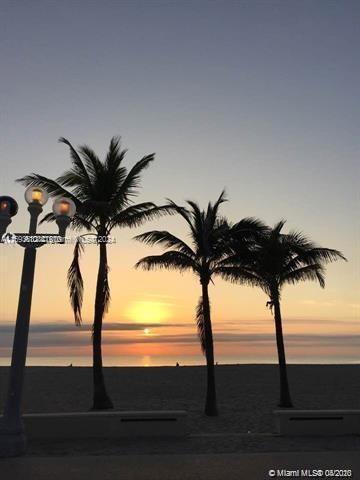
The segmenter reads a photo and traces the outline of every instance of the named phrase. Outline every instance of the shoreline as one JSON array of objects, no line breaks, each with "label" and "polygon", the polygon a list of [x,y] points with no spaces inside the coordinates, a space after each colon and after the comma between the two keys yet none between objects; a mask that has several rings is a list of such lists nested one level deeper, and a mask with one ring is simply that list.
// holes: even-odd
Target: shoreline
[{"label": "shoreline", "polygon": [[[116,368],[142,368],[146,369],[169,368],[194,368],[205,367],[205,364],[185,364],[185,363],[178,366],[172,364],[156,365],[103,365],[103,369]],[[334,367],[341,366],[345,367],[350,366],[360,366],[360,359],[359,361],[346,363],[302,363],[296,362],[292,363],[288,362],[286,366],[299,367]],[[271,362],[253,363],[249,362],[247,363],[219,363],[214,366],[217,367],[245,367],[249,366],[253,367],[257,366],[259,367],[278,366],[278,362]],[[37,364],[33,365],[26,365],[26,368],[92,368],[91,364],[86,365],[74,364],[61,364],[57,365],[53,364]],[[0,370],[10,368],[10,363],[6,365],[0,364]]]}]

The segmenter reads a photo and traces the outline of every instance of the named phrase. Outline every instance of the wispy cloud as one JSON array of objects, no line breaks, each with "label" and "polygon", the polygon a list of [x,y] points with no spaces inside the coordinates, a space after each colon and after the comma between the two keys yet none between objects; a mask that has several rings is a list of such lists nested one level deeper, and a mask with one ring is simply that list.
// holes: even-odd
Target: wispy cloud
[{"label": "wispy cloud", "polygon": [[[92,331],[92,324],[83,324],[78,327],[74,323],[66,322],[45,322],[43,323],[35,323],[30,326],[30,333],[40,334],[49,333],[69,332],[76,333]],[[158,322],[150,323],[111,322],[103,323],[103,331],[141,331],[147,328],[164,328],[188,326],[190,324],[180,323],[162,323]],[[0,323],[0,335],[13,334],[15,325],[9,322]]]},{"label": "wispy cloud", "polygon": [[[324,318],[304,318],[306,317],[294,318],[284,317],[284,321],[285,321],[287,325],[302,325],[311,324],[312,328],[314,325],[319,326],[331,326],[338,325],[343,326],[344,330],[348,326],[358,326],[360,331],[360,320],[353,318],[338,318],[334,319]],[[221,328],[252,327],[262,327],[266,325],[272,325],[274,319],[270,316],[266,318],[262,318],[247,320],[240,320],[236,321],[234,320],[223,322],[221,324]]]},{"label": "wispy cloud", "polygon": [[[172,344],[185,345],[198,344],[198,339],[194,328],[194,333],[150,335],[138,335],[144,327],[149,328],[149,324],[107,324],[105,328],[103,340],[104,345],[160,344]],[[49,324],[32,325],[29,341],[29,346],[34,348],[53,347],[78,347],[90,345],[91,339],[89,332],[92,326],[88,325],[84,328],[77,328],[69,324]],[[284,336],[289,347],[307,347],[312,346],[345,348],[343,347],[360,349],[360,335],[343,334],[339,335],[300,334],[295,333]],[[231,333],[224,331],[215,333],[215,340],[216,344],[227,343],[236,343],[241,345],[264,346],[273,346],[275,341],[274,333]],[[10,349],[11,343],[13,326],[7,325],[0,325],[0,350],[3,354]],[[120,332],[133,331],[133,335],[125,335]],[[183,324],[168,324],[167,327],[174,326],[183,326]],[[155,323],[153,328],[160,325]],[[109,334],[112,330],[116,334]]]}]

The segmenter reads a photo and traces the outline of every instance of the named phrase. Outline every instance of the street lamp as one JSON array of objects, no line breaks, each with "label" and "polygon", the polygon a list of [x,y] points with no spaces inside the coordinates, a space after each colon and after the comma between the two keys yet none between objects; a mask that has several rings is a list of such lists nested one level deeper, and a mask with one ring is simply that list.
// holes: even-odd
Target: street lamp
[{"label": "street lamp", "polygon": [[53,206],[53,212],[56,217],[56,222],[59,228],[59,235],[64,237],[67,228],[71,221],[71,218],[75,215],[76,209],[75,203],[69,198],[62,197],[55,200]]},{"label": "street lamp", "polygon": [[11,217],[15,216],[18,210],[18,205],[16,201],[12,197],[6,196],[0,196],[0,239],[5,232],[8,226],[11,222]]},{"label": "street lamp", "polygon": [[[30,214],[29,232],[25,234],[14,234],[15,242],[24,248],[24,255],[17,314],[7,396],[3,417],[0,422],[0,457],[6,457],[20,455],[26,451],[26,437],[21,416],[21,403],[27,348],[33,286],[37,248],[47,243],[52,239],[56,240],[60,237],[64,237],[67,228],[76,212],[76,207],[72,200],[65,198],[55,200],[53,209],[59,229],[59,234],[36,234],[38,218],[42,211],[48,199],[47,191],[39,187],[28,187],[25,193],[25,199],[28,204],[28,210]],[[0,197],[0,229],[3,237],[7,227],[11,222],[11,217],[17,213],[17,202],[10,197]],[[56,243],[64,243],[62,238]],[[67,202],[68,208],[64,207]]]}]

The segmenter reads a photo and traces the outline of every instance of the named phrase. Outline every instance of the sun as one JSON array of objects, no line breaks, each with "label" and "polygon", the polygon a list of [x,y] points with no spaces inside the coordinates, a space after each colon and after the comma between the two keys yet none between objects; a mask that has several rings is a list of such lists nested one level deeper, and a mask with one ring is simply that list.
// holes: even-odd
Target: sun
[{"label": "sun", "polygon": [[132,303],[129,307],[126,312],[126,316],[133,321],[140,323],[160,323],[168,319],[170,315],[170,312],[168,304],[160,302],[148,301],[137,301]]},{"label": "sun", "polygon": [[150,336],[151,330],[149,328],[145,328],[144,331],[144,335],[148,336],[149,334]]}]

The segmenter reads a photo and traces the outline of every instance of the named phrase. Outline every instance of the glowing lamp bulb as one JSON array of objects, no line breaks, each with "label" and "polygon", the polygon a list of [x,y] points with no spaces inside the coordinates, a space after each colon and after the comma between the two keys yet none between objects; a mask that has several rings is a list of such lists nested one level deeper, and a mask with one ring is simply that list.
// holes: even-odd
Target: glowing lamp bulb
[{"label": "glowing lamp bulb", "polygon": [[70,206],[69,202],[65,201],[61,201],[59,205],[59,211],[61,215],[68,215],[70,211]]},{"label": "glowing lamp bulb", "polygon": [[39,189],[33,189],[32,192],[32,201],[37,203],[41,203],[42,197],[42,191]]},{"label": "glowing lamp bulb", "polygon": [[18,209],[18,205],[16,201],[11,197],[7,196],[0,196],[0,215],[3,216],[8,216],[12,217],[17,214]]},{"label": "glowing lamp bulb", "polygon": [[76,207],[75,204],[72,199],[64,197],[55,200],[53,206],[53,213],[54,213],[56,217],[61,216],[65,216],[71,218],[75,215],[76,211]]},{"label": "glowing lamp bulb", "polygon": [[9,202],[5,201],[2,201],[0,205],[0,209],[2,213],[8,213],[9,209],[10,209],[10,205]]},{"label": "glowing lamp bulb", "polygon": [[31,186],[26,189],[25,194],[25,199],[28,204],[37,204],[42,206],[45,205],[48,199],[48,195],[46,191],[42,188],[40,187],[31,187]]}]

